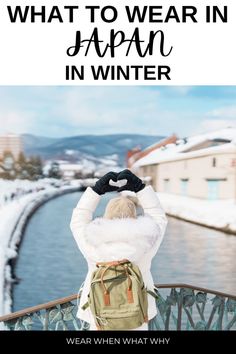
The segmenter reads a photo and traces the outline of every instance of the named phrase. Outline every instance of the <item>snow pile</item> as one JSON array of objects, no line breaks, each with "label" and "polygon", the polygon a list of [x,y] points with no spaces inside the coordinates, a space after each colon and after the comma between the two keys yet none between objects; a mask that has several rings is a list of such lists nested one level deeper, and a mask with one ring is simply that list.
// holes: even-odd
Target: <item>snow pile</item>
[{"label": "snow pile", "polygon": [[46,178],[37,181],[19,180],[8,180],[0,179],[0,209],[1,211],[1,207],[6,205],[7,203],[20,198],[25,195],[30,193],[42,191],[51,186],[55,187],[59,187],[63,185],[63,181],[61,181],[54,179],[50,179]]},{"label": "snow pile", "polygon": [[[11,270],[8,262],[13,258],[17,257],[17,246],[19,243],[22,235],[22,231],[29,217],[37,207],[52,197],[66,193],[78,190],[78,185],[73,186],[69,185],[63,185],[63,182],[50,179],[46,179],[35,182],[25,181],[6,181],[0,180],[0,195],[14,195],[14,197],[6,201],[2,197],[2,203],[0,207],[0,316],[10,312],[12,303],[11,296],[11,288],[13,280],[11,276]],[[19,194],[16,193],[20,190]]]},{"label": "snow pile", "polygon": [[236,200],[218,200],[216,201],[204,200],[176,195],[163,193],[157,193],[163,207],[168,214],[172,216],[178,217],[182,219],[206,226],[221,230],[222,231],[232,233],[236,233]]}]

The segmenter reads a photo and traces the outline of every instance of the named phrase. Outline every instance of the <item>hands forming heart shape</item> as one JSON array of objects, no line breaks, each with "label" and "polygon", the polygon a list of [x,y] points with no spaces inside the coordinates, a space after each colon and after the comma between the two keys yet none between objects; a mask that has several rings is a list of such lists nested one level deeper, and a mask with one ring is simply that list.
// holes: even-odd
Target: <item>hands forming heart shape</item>
[{"label": "hands forming heart shape", "polygon": [[[97,181],[93,189],[98,195],[104,194],[107,192],[111,192],[115,191],[120,192],[126,190],[132,191],[137,193],[138,191],[142,190],[145,186],[141,179],[131,172],[131,171],[127,169],[118,173],[114,172],[110,172],[106,174],[101,178]],[[124,180],[128,181],[125,184],[125,185],[121,182],[119,181]],[[111,182],[112,184],[109,183]]]}]

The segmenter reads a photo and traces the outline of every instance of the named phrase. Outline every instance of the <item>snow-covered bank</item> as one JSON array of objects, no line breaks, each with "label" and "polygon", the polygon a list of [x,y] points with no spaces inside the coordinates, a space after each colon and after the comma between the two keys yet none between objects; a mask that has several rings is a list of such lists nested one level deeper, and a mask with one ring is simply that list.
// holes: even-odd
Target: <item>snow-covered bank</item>
[{"label": "snow-covered bank", "polygon": [[[9,261],[17,256],[17,246],[20,242],[23,231],[28,219],[37,208],[46,201],[52,198],[60,195],[78,190],[78,184],[73,186],[55,185],[45,181],[42,189],[38,184],[38,186],[33,193],[31,189],[30,193],[13,199],[13,200],[6,203],[0,209],[0,315],[2,315],[10,312],[12,303],[11,296],[11,285],[12,287],[11,271]],[[3,189],[1,189],[1,193],[4,193]]]},{"label": "snow-covered bank", "polygon": [[167,214],[177,217],[181,219],[205,226],[219,230],[227,233],[236,234],[236,200],[204,200],[192,198],[170,194],[162,193],[158,193],[161,203]]},{"label": "snow-covered bank", "polygon": [[38,192],[47,188],[50,186],[59,187],[63,185],[63,182],[59,180],[46,178],[37,181],[21,180],[18,179],[14,180],[8,180],[0,179],[0,209],[8,203],[14,201],[12,200],[18,199],[27,194],[33,193],[34,192]]}]

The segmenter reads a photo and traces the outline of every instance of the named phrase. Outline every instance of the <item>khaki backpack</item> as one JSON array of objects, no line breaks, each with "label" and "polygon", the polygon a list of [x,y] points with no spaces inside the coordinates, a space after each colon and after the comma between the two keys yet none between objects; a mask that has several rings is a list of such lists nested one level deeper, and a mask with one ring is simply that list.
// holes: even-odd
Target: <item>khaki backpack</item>
[{"label": "khaki backpack", "polygon": [[147,290],[145,287],[141,273],[138,267],[128,260],[124,259],[124,260],[111,262],[97,263],[97,269],[92,274],[90,291],[88,297],[88,302],[81,308],[85,310],[89,306],[94,318],[96,325],[99,330],[123,330],[134,329],[142,325],[143,323],[148,322],[148,309]]}]

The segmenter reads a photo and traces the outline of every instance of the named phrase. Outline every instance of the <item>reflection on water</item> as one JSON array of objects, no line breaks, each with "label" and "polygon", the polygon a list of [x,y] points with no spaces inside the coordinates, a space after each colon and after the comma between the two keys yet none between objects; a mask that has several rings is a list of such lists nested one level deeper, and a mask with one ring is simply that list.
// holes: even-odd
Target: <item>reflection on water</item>
[{"label": "reflection on water", "polygon": [[[87,268],[86,262],[78,250],[69,228],[72,210],[80,197],[80,193],[74,193],[50,201],[40,208],[32,217],[27,227],[20,251],[20,255],[16,268],[16,274],[21,280],[19,284],[14,287],[14,311],[76,293],[85,276]],[[236,237],[181,221],[169,217],[169,222],[163,243],[152,264],[152,272],[157,283],[186,283],[230,293],[236,293],[236,283],[235,279],[236,263],[235,257],[236,253]],[[105,206],[110,196],[104,195],[95,215],[102,215]]]},{"label": "reflection on water", "polygon": [[155,279],[158,283],[187,283],[234,294],[236,293],[236,280],[235,276],[236,268],[236,262],[235,258],[236,250],[236,237],[232,235],[227,235],[217,231],[198,226],[171,218],[169,218],[169,222],[165,238],[159,252],[153,260],[153,272]]}]

